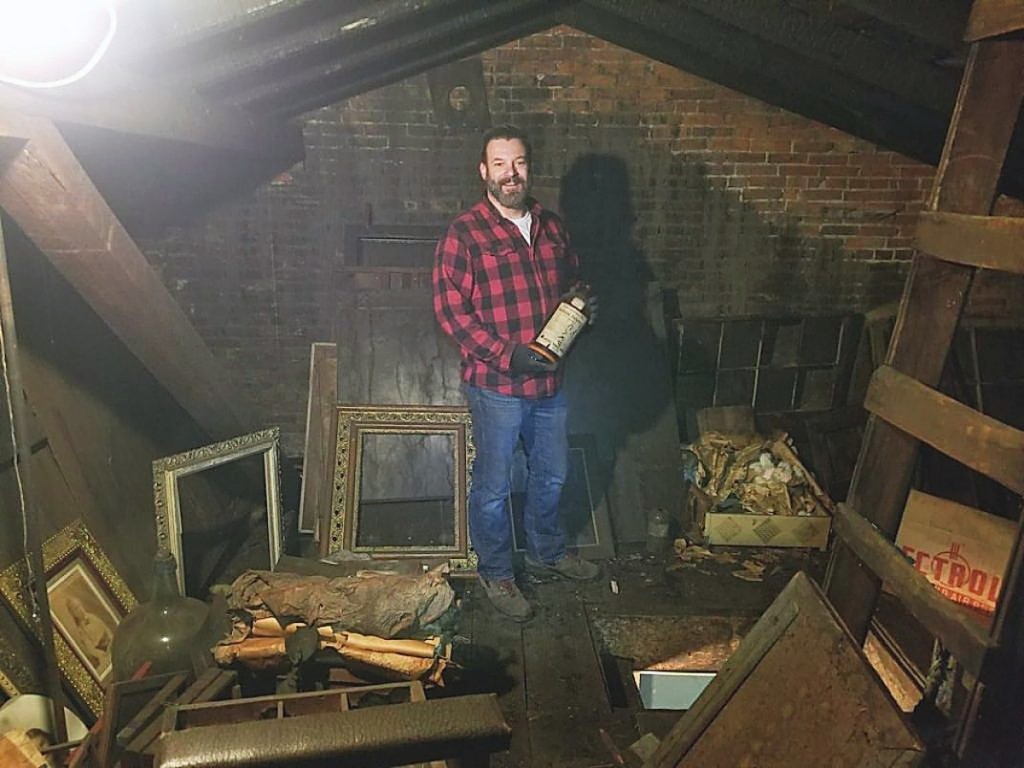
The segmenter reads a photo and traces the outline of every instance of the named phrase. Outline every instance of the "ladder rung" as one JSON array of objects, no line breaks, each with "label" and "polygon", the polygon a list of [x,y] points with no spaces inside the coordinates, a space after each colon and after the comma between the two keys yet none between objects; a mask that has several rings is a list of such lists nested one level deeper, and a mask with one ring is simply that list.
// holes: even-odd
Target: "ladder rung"
[{"label": "ladder rung", "polygon": [[1024,29],[1024,5],[1017,0],[974,0],[968,20],[964,36],[964,41],[973,42]]},{"label": "ladder rung", "polygon": [[911,614],[953,654],[966,670],[979,679],[985,674],[986,657],[993,646],[988,631],[962,607],[944,598],[904,556],[900,551],[867,520],[848,504],[839,504],[834,514],[834,529],[842,540],[867,569],[874,573],[907,608]]},{"label": "ladder rung", "polygon": [[916,233],[916,244],[919,250],[944,261],[974,267],[1020,274],[1024,274],[1024,218],[993,217],[934,212],[923,212],[920,217]]},{"label": "ladder rung", "polygon": [[1024,432],[999,422],[925,385],[887,365],[882,365],[875,371],[865,398],[865,408],[896,427],[973,469],[999,482],[1017,494],[1024,494]]}]

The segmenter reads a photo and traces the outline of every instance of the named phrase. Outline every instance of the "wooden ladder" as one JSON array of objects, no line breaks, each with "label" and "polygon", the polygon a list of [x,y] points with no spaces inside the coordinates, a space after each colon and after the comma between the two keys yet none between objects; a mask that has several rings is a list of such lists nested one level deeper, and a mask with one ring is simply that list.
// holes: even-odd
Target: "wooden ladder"
[{"label": "wooden ladder", "polygon": [[921,440],[1024,496],[1024,434],[939,393],[936,389],[973,278],[979,268],[1024,275],[1024,220],[991,216],[1003,163],[1024,96],[1024,1],[975,0],[964,39],[972,44],[931,194],[917,230],[917,247],[885,359],[872,378],[865,404],[870,414],[847,502],[837,512],[834,525],[839,537],[825,580],[826,594],[854,637],[863,642],[875,609],[882,581],[974,680],[960,718],[954,746],[966,765],[1004,765],[1024,748],[1019,708],[1012,705],[1024,687],[1024,573],[1020,526],[992,626],[986,629],[957,605],[944,599],[894,546]]}]

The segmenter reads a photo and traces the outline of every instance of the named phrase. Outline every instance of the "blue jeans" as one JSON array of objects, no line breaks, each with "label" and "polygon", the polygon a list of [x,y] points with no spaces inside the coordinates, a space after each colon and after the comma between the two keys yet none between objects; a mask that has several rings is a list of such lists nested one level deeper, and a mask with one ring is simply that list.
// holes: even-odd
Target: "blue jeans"
[{"label": "blue jeans", "polygon": [[465,384],[464,388],[471,412],[476,455],[473,463],[468,516],[471,541],[479,559],[478,573],[490,582],[513,578],[512,557],[513,544],[509,498],[513,455],[521,437],[527,458],[528,475],[524,513],[524,523],[527,551],[531,558],[544,563],[553,563],[565,556],[565,539],[559,516],[559,500],[568,472],[567,406],[564,393],[537,400],[513,397]]}]

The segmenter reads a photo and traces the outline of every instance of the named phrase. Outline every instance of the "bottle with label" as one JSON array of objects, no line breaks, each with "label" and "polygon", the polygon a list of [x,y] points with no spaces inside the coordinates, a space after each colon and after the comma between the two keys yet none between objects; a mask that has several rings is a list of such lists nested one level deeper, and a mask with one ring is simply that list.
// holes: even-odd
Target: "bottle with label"
[{"label": "bottle with label", "polygon": [[587,325],[589,317],[588,308],[588,300],[590,296],[590,285],[580,283],[575,286],[560,301],[535,339],[527,345],[533,352],[545,360],[556,363],[563,358],[582,329]]}]

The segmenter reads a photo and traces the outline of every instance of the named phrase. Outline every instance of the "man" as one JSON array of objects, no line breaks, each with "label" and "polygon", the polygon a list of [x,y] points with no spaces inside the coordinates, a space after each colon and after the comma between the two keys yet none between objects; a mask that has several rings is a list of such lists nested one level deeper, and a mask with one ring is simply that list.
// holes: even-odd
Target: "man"
[{"label": "man", "polygon": [[[531,572],[585,581],[597,577],[598,567],[567,552],[558,512],[559,498],[569,469],[565,395],[560,390],[562,373],[556,365],[539,358],[528,347],[563,294],[577,281],[578,263],[560,219],[529,197],[530,144],[523,131],[505,124],[485,133],[479,170],[487,190],[480,201],[453,220],[437,248],[433,277],[435,313],[441,326],[461,347],[463,387],[471,410],[476,451],[469,502],[470,537],[479,559],[478,576],[495,609],[515,620],[527,621],[533,612],[515,582],[512,564],[512,535],[507,507],[513,454],[521,438],[527,457],[528,474],[524,518],[527,550],[526,565]],[[590,319],[596,317],[596,299],[591,306]]]}]

